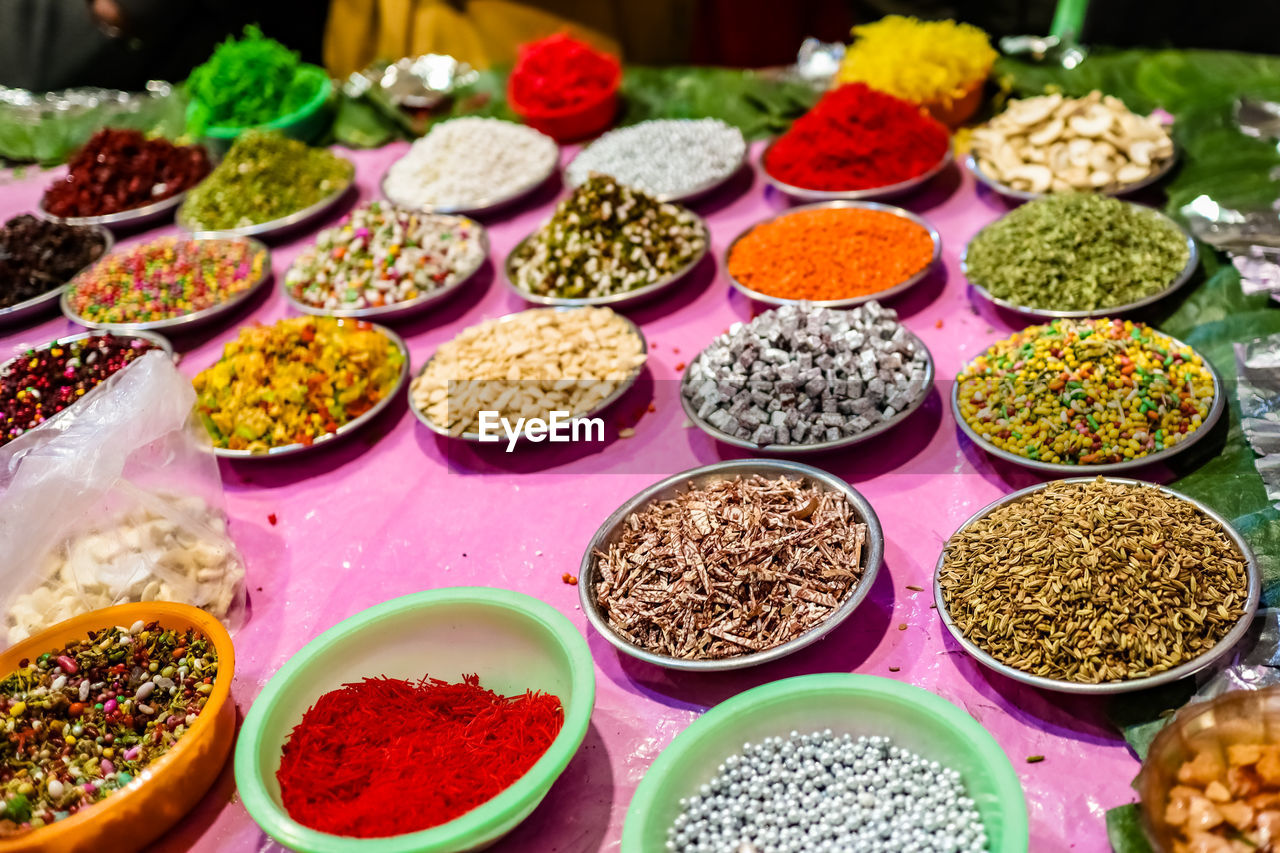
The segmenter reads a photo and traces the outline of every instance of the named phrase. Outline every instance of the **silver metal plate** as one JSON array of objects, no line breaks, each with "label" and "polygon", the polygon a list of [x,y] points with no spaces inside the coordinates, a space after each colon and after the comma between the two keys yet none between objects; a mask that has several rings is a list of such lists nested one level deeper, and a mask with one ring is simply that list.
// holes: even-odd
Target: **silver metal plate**
[{"label": "silver metal plate", "polygon": [[[92,321],[77,314],[70,304],[70,296],[80,276],[75,279],[61,292],[60,303],[62,312],[68,319],[87,328],[104,330],[122,334],[132,334],[144,331],[179,329],[185,330],[198,327],[234,311],[261,289],[271,276],[272,272],[270,251],[264,244],[253,238],[233,238],[245,240],[254,252],[265,253],[262,274],[247,288],[225,301],[198,311],[170,318],[134,323],[117,323]],[[194,235],[188,239],[218,241],[232,238]],[[80,275],[86,275],[92,271],[91,267]]]},{"label": "silver metal plate", "polygon": [[[1261,592],[1261,576],[1256,556],[1245,540],[1228,521],[1202,502],[1164,486],[1155,486],[1166,494],[1188,502],[1219,524],[1243,555],[1247,563],[1248,589],[1244,613],[1230,632],[1211,649],[1193,660],[1156,675],[1126,680],[1097,683],[1079,683],[1036,676],[1002,663],[964,636],[948,611],[941,587],[941,574],[946,554],[945,544],[935,566],[934,593],[938,612],[951,636],[979,663],[1011,679],[1039,688],[1057,692],[1096,695],[1114,694],[1138,691],[1174,682],[1211,666],[1224,658],[1247,633],[1259,604]],[[997,500],[976,512],[958,528],[957,533],[964,530],[996,509],[1019,500],[1052,484],[1042,483],[1018,491]],[[1155,485],[1132,479],[1106,477],[1107,482],[1135,485]],[[1095,476],[1071,478],[1052,482],[1067,483],[1093,482]]]},{"label": "silver metal plate", "polygon": [[940,258],[942,243],[940,234],[923,218],[902,208],[876,202],[849,200],[839,200],[797,206],[750,226],[736,237],[724,252],[723,267],[731,285],[745,296],[755,301],[778,306],[797,303],[804,300],[788,299],[758,292],[736,279],[730,271],[730,259],[736,246],[756,228],[802,211],[828,209],[853,209],[876,210],[897,215],[922,227],[928,232],[933,244],[932,258],[924,268],[901,282],[883,290],[871,294],[843,299],[808,301],[809,305],[828,308],[845,309],[873,300],[886,299],[904,291],[925,278],[936,266]]},{"label": "silver metal plate", "polygon": [[[642,490],[613,512],[598,529],[584,552],[579,569],[579,591],[581,608],[596,631],[620,652],[645,662],[670,669],[702,672],[740,669],[783,658],[816,642],[849,618],[870,592],[883,561],[884,537],[878,517],[868,501],[845,481],[815,467],[791,461],[749,459],[722,462],[696,468],[674,475]],[[688,660],[655,653],[637,646],[614,632],[594,595],[596,576],[596,550],[605,550],[617,537],[630,516],[655,502],[668,499],[687,489],[690,483],[699,486],[739,476],[748,477],[755,474],[771,477],[789,476],[840,493],[847,499],[859,521],[867,525],[864,570],[857,583],[837,609],[823,621],[795,639],[766,650],[713,660]]]},{"label": "silver metal plate", "polygon": [[[13,324],[32,316],[52,311],[59,303],[68,283],[64,283],[42,294],[0,310],[0,325]],[[114,247],[114,238],[110,230],[102,226],[85,226],[96,232],[103,242],[103,248],[98,258],[91,262],[80,270],[77,275],[91,268],[100,260],[108,255]]]}]

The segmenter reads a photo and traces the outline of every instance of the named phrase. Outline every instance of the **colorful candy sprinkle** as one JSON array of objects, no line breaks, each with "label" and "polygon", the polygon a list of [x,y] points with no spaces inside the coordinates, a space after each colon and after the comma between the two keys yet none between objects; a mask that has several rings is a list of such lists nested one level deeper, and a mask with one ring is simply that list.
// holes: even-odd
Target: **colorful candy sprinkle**
[{"label": "colorful candy sprinkle", "polygon": [[261,280],[267,263],[267,251],[259,245],[243,239],[183,239],[164,237],[108,256],[73,282],[67,296],[70,306],[81,319],[97,323],[143,323],[180,317],[216,306],[248,290]]},{"label": "colorful candy sprinkle", "polygon": [[155,348],[154,344],[144,339],[101,334],[65,343],[58,342],[39,349],[29,349],[0,368],[0,446],[46,421],[84,396],[87,392],[145,352]]},{"label": "colorful candy sprinkle", "polygon": [[[211,642],[195,630],[179,631],[139,620],[128,628],[112,627],[21,664],[0,682],[0,737],[7,745],[0,753],[0,837],[44,826],[78,813],[125,787],[179,741],[204,709],[218,672],[217,654]],[[145,692],[148,702],[135,698]]]},{"label": "colorful candy sprinkle", "polygon": [[1140,323],[1108,319],[1082,321],[1058,320],[1047,325],[1030,327],[992,346],[960,372],[958,397],[963,418],[980,436],[1002,450],[1039,461],[1071,465],[1107,464],[1143,457],[1180,443],[1201,427],[1213,403],[1215,391],[1212,372],[1201,356],[1189,347]]}]

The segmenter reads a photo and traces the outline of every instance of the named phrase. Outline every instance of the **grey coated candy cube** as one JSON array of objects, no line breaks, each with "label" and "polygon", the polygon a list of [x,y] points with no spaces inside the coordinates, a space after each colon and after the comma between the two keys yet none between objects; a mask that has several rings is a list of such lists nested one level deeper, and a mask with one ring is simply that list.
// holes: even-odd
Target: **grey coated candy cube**
[{"label": "grey coated candy cube", "polygon": [[788,428],[785,426],[774,426],[775,434],[774,442],[778,444],[791,444],[791,437]]},{"label": "grey coated candy cube", "polygon": [[845,422],[845,418],[840,413],[823,413],[820,421],[823,426],[832,427],[839,427]]},{"label": "grey coated candy cube", "polygon": [[753,390],[750,394],[751,401],[755,406],[766,410],[770,402],[773,398],[771,394],[767,392],[758,390]]},{"label": "grey coated candy cube", "polygon": [[710,423],[710,416],[716,412],[723,412],[727,415],[728,413],[721,409],[719,401],[707,400],[697,409],[697,416],[701,419],[706,420]]},{"label": "grey coated candy cube", "polygon": [[737,420],[726,410],[721,409],[713,412],[707,417],[707,421],[714,427],[726,433],[732,433],[736,431],[739,425]]},{"label": "grey coated candy cube", "polygon": [[860,433],[866,431],[871,427],[871,423],[869,419],[863,416],[855,416],[849,422],[856,432]]},{"label": "grey coated candy cube", "polygon": [[799,411],[795,407],[788,409],[785,413],[785,424],[788,429],[793,429],[801,420],[801,416]]},{"label": "grey coated candy cube", "polygon": [[775,438],[775,431],[772,426],[762,425],[757,428],[752,436],[753,443],[760,445],[765,445],[773,443]]},{"label": "grey coated candy cube", "polygon": [[827,383],[824,379],[815,377],[807,381],[804,386],[805,393],[811,396],[817,396],[822,394],[827,388]]},{"label": "grey coated candy cube", "polygon": [[841,430],[837,427],[827,427],[824,433],[824,439],[827,441],[835,441],[841,438]]},{"label": "grey coated candy cube", "polygon": [[869,397],[876,398],[881,398],[885,395],[886,386],[884,381],[878,377],[870,380],[867,385],[866,392]]},{"label": "grey coated candy cube", "polygon": [[824,394],[821,400],[821,409],[822,413],[833,413],[837,412],[837,404],[838,402],[834,396],[829,394]]},{"label": "grey coated candy cube", "polygon": [[801,421],[796,424],[789,427],[792,443],[803,443],[810,428],[806,422]]}]

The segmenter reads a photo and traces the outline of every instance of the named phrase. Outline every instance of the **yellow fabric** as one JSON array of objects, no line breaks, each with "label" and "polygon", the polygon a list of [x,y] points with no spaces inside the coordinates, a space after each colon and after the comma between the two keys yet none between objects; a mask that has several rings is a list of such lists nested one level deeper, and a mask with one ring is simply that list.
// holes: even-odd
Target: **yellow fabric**
[{"label": "yellow fabric", "polygon": [[542,0],[537,6],[510,0],[473,0],[451,3],[441,0],[332,0],[325,36],[324,59],[330,73],[341,78],[377,59],[391,60],[428,53],[444,53],[482,69],[493,65],[513,63],[518,45],[564,30],[593,46],[618,56],[621,52],[619,43],[605,32],[617,31],[611,4],[600,0]]}]

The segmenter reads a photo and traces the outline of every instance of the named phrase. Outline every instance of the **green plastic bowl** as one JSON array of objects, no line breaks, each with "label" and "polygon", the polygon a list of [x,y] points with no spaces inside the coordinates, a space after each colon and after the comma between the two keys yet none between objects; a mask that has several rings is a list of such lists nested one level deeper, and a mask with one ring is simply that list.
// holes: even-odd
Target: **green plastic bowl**
[{"label": "green plastic bowl", "polygon": [[713,778],[719,765],[748,742],[758,742],[767,737],[831,729],[836,734],[888,736],[898,745],[959,772],[981,815],[989,841],[989,853],[1026,853],[1030,845],[1026,803],[1015,771],[1001,748],[985,729],[960,708],[923,689],[876,676],[849,674],[818,674],[780,680],[749,690],[716,706],[696,720],[659,755],[639,785],[626,815],[620,853],[653,853],[664,849],[668,829],[680,812],[679,799],[694,795],[699,787]]},{"label": "green plastic bowl", "polygon": [[[208,126],[202,131],[206,146],[219,155],[225,152],[239,135],[248,129],[279,130],[283,135],[308,143],[318,139],[328,126],[328,112],[326,107],[333,91],[333,84],[325,69],[312,65],[302,65],[298,77],[305,80],[319,80],[319,85],[316,94],[299,109],[264,124],[252,127]],[[187,122],[191,123],[195,106],[194,101],[187,106]]]},{"label": "green plastic bowl", "polygon": [[[584,637],[568,619],[547,604],[518,592],[484,587],[461,587],[429,591],[394,599],[368,609],[336,625],[305,646],[272,677],[247,713],[235,749],[235,775],[239,794],[250,815],[267,834],[286,847],[310,853],[450,853],[484,849],[514,828],[540,803],[577,750],[587,731],[595,696],[594,666]],[[291,730],[320,696],[346,683],[380,675],[417,679],[425,675],[455,681],[474,671],[482,686],[510,696],[534,688],[559,696],[565,711],[564,727],[546,752],[523,777],[493,799],[450,822],[426,830],[390,837],[366,839],[338,836],[312,830],[292,820],[282,806],[276,776],[283,746]]]}]

